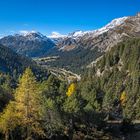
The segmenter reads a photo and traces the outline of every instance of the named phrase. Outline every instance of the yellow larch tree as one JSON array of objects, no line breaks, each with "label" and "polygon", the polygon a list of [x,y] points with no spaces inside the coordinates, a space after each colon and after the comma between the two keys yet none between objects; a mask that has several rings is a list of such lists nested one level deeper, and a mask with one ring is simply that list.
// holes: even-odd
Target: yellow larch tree
[{"label": "yellow larch tree", "polygon": [[18,126],[25,130],[23,132],[25,135],[25,139],[32,139],[32,136],[37,135],[45,136],[41,123],[43,118],[43,113],[42,101],[42,97],[38,87],[38,85],[34,76],[30,68],[27,68],[24,73],[19,82],[19,85],[15,92],[15,99],[7,107],[1,115],[0,120],[0,125],[3,127],[0,127],[1,133],[2,131],[4,135],[5,133],[5,137],[8,137],[8,134],[7,134],[9,130],[13,130]]},{"label": "yellow larch tree", "polygon": [[68,88],[68,92],[67,90],[66,94],[68,97],[70,96],[75,92],[76,88],[76,84],[75,83],[71,83],[69,87]]},{"label": "yellow larch tree", "polygon": [[126,92],[124,90],[121,94],[120,99],[121,105],[124,106],[126,102]]},{"label": "yellow larch tree", "polygon": [[20,80],[19,86],[16,91],[15,95],[16,105],[17,112],[21,118],[21,125],[26,128],[27,134],[26,138],[31,137],[31,134],[35,134],[42,135],[44,134],[41,126],[40,122],[42,119],[42,112],[41,94],[39,90],[38,85],[32,72],[30,68],[27,68],[24,73],[21,79]]}]

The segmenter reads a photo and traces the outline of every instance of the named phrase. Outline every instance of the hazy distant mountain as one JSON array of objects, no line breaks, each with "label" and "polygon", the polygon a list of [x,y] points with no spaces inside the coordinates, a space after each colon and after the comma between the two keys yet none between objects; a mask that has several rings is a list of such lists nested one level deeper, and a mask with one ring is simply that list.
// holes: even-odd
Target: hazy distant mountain
[{"label": "hazy distant mountain", "polygon": [[5,38],[0,39],[0,44],[2,44],[12,49],[18,53],[21,54],[31,57],[36,57],[46,54],[48,50],[54,47],[55,45],[52,40],[41,34],[42,33],[31,31],[33,32],[25,32],[21,34],[17,34],[4,37]]}]

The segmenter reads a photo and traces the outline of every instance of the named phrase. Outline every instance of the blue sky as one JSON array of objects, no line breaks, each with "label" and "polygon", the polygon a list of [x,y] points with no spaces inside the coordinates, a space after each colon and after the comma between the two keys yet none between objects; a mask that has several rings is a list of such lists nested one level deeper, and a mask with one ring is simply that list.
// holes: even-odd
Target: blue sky
[{"label": "blue sky", "polygon": [[0,0],[0,36],[8,34],[12,34],[21,30],[35,30],[48,35],[52,33],[54,31],[59,32],[62,34],[66,34],[70,32],[72,32],[76,30],[91,30],[99,28],[103,26],[115,18],[120,17],[131,15],[135,15],[139,10],[140,12],[140,0]]}]

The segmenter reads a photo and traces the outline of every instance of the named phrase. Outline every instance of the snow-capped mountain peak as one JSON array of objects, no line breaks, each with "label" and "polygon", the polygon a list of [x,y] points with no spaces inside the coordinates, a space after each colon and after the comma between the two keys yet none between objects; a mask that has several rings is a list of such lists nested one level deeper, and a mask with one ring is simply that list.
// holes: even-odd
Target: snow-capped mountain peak
[{"label": "snow-capped mountain peak", "polygon": [[33,40],[44,41],[51,40],[49,38],[39,32],[35,31],[19,31],[19,33],[17,34],[11,35],[14,36],[15,36],[23,38],[26,40]]},{"label": "snow-capped mountain peak", "polygon": [[96,36],[97,36],[103,33],[108,31],[109,30],[114,28],[122,24],[123,22],[124,24],[124,21],[129,17],[123,17],[121,18],[117,18],[113,20],[108,24],[105,26],[101,28],[96,30],[86,31],[77,31],[69,34],[68,37],[77,38],[81,37],[87,34],[90,35],[90,34]]},{"label": "snow-capped mountain peak", "polygon": [[19,34],[23,36],[27,36],[31,34],[37,33],[39,32],[34,31],[30,31],[23,30],[19,31]]},{"label": "snow-capped mountain peak", "polygon": [[47,39],[47,37],[39,32],[35,31],[19,31],[19,34],[15,34],[18,36],[22,36],[30,39]]},{"label": "snow-capped mountain peak", "polygon": [[57,32],[51,32],[53,33],[49,36],[48,37],[53,39],[62,38],[66,37],[66,35],[63,35]]},{"label": "snow-capped mountain peak", "polygon": [[95,36],[97,36],[106,32],[109,31],[109,30],[114,28],[124,23],[124,21],[129,17],[124,17],[120,18],[117,18],[113,20],[109,23],[103,27],[99,29],[91,31],[84,32],[90,34],[91,34]]},{"label": "snow-capped mountain peak", "polygon": [[[60,50],[65,50],[65,49],[67,46],[70,47],[70,45],[73,50],[77,45],[78,44],[80,43],[78,42],[83,42],[81,41],[85,42],[89,40],[91,41],[89,42],[93,42],[90,44],[94,44],[95,43],[90,40],[94,40],[97,37],[105,33],[110,32],[114,33],[113,30],[114,30],[122,25],[123,27],[123,22],[125,25],[125,20],[129,18],[127,17],[121,17],[123,18],[118,18],[113,20],[109,23],[103,27],[99,29],[86,31],[78,31],[68,34],[67,38],[66,39],[61,41],[61,42],[59,41],[57,42],[61,48]],[[116,36],[117,35],[112,36],[115,38]]]},{"label": "snow-capped mountain peak", "polygon": [[87,32],[81,31],[80,30],[78,31],[73,32],[68,35],[70,37],[78,37],[82,36]]},{"label": "snow-capped mountain peak", "polygon": [[129,17],[124,17],[120,18],[117,18],[113,20],[105,26],[101,28],[98,30],[96,31],[102,31],[111,29],[122,24],[123,22],[124,24],[124,21]]}]

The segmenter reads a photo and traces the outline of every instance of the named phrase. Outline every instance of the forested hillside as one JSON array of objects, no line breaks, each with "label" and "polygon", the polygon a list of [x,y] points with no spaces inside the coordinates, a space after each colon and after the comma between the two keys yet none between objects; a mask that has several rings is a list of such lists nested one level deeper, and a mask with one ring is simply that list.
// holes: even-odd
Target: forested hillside
[{"label": "forested hillside", "polygon": [[97,100],[99,96],[100,97],[99,108],[97,105],[96,109],[99,109],[103,110],[106,112],[110,113],[111,117],[115,119],[118,118],[122,119],[123,118],[128,118],[133,120],[135,119],[139,119],[139,109],[140,105],[139,101],[140,85],[140,39],[129,39],[115,46],[109,51],[92,66],[83,78],[81,82],[81,94],[86,97],[84,98],[90,101],[90,103],[88,106],[89,109],[94,109],[94,104],[93,97],[95,94]]},{"label": "forested hillside", "polygon": [[47,70],[45,70],[38,66],[37,65],[35,62],[28,58],[15,53],[15,52],[8,48],[2,45],[0,45],[0,110],[2,110],[5,105],[9,102],[9,100],[13,98],[13,90],[17,87],[18,81],[18,79],[22,74],[27,67],[30,67],[33,71],[39,81],[40,80],[46,79],[48,78],[48,74]]},{"label": "forested hillside", "polygon": [[[21,74],[22,74],[24,70],[28,67],[30,67],[36,74],[39,78],[41,75],[41,74],[46,73],[47,76],[47,72],[46,72],[41,68],[38,66],[37,65],[35,62],[28,58],[24,56],[20,55],[16,53],[10,49],[2,45],[0,45],[0,72],[2,73],[6,73],[15,78],[16,78]],[[46,76],[44,75],[46,74],[42,75],[42,76]]]},{"label": "forested hillside", "polygon": [[[4,101],[0,106],[1,110],[0,121],[0,126],[1,138],[18,140],[31,139],[53,139],[57,138],[62,139],[78,140],[91,139],[106,139],[113,140],[121,139],[122,133],[127,132],[129,133],[129,127],[134,128],[129,123],[135,120],[139,120],[140,115],[139,111],[140,105],[139,97],[140,89],[140,38],[135,38],[133,39],[129,39],[113,47],[96,62],[92,63],[92,67],[88,68],[79,82],[75,80],[68,83],[58,80],[57,77],[50,75],[47,80],[38,81],[30,68],[27,68],[20,78],[18,86],[11,88],[5,83],[1,87],[2,96],[1,100]],[[108,120],[127,120],[127,129],[125,128],[126,124],[125,122],[121,128],[117,130],[118,135],[114,136],[112,132],[113,131],[112,126],[108,126]]]}]

